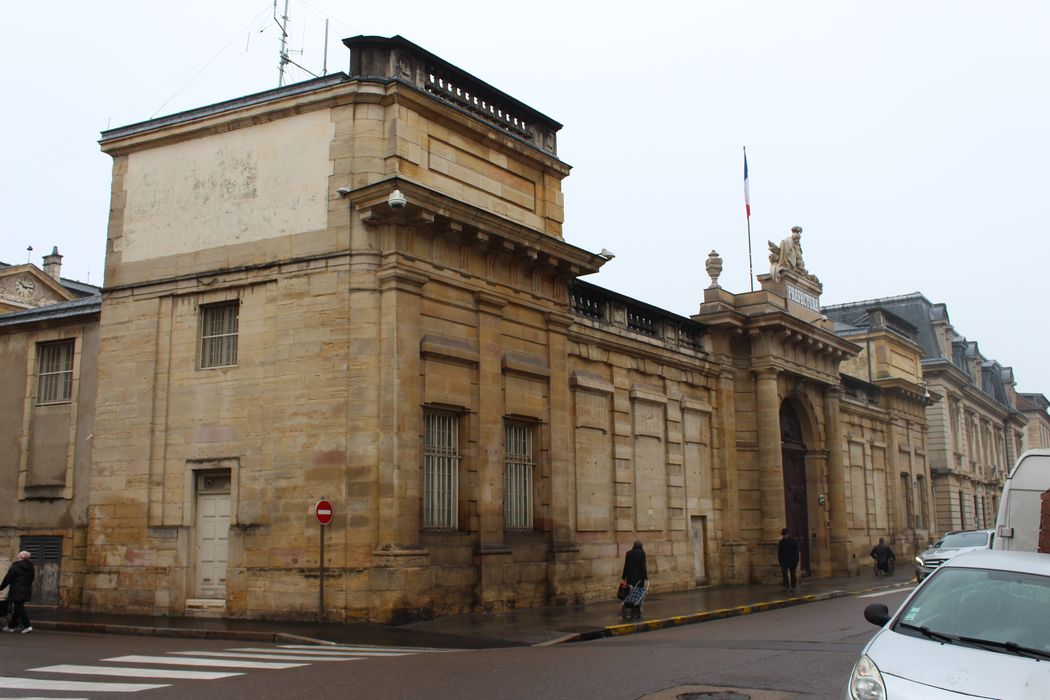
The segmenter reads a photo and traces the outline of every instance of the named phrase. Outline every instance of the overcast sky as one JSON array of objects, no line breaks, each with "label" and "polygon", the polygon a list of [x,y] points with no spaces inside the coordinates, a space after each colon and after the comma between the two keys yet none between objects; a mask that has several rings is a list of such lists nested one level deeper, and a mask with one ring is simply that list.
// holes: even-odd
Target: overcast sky
[{"label": "overcast sky", "polygon": [[[344,36],[399,34],[564,124],[558,155],[574,169],[565,183],[565,241],[594,252],[608,247],[617,256],[589,281],[685,316],[696,312],[708,281],[703,262],[713,248],[725,259],[721,285],[734,293],[749,291],[747,232],[742,193],[742,146],[747,146],[751,180],[753,265],[756,274],[768,271],[766,240],[780,241],[794,224],[803,226],[804,263],[824,284],[822,303],[831,304],[918,292],[947,305],[952,324],[988,357],[1014,368],[1019,391],[1050,394],[1047,270],[1050,263],[1050,3],[1041,0],[906,2],[546,2],[363,2],[290,0],[289,27],[294,60],[318,75],[323,71],[325,18],[329,23],[328,73],[348,69]],[[96,145],[101,130],[277,87],[278,37],[271,0],[108,1],[104,4],[59,0],[47,3],[4,3],[9,61],[0,124],[2,147],[0,262],[36,263],[56,245],[64,256],[63,276],[99,284],[103,274],[111,162]],[[292,68],[288,83],[310,77]]]}]

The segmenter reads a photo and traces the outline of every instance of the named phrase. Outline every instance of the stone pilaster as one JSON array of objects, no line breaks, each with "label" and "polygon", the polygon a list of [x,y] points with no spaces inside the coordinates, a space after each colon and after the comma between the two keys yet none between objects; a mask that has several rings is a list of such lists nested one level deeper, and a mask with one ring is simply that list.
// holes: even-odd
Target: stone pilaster
[{"label": "stone pilaster", "polygon": [[722,513],[721,522],[723,537],[720,545],[722,549],[720,556],[722,580],[726,583],[743,585],[750,581],[750,557],[747,545],[740,537],[740,503],[737,449],[737,439],[735,387],[736,375],[732,369],[724,368],[719,372],[718,385],[718,408],[717,413],[721,436],[714,444],[720,448],[718,466],[723,478],[722,487]]},{"label": "stone pilaster", "polygon": [[419,519],[420,487],[420,427],[421,401],[419,375],[420,316],[421,290],[426,281],[424,276],[402,269],[386,269],[378,273],[381,311],[380,368],[380,433],[378,483],[379,502],[378,537],[379,549],[401,548],[416,549],[420,547]]},{"label": "stone pilaster", "polygon": [[502,360],[501,321],[506,299],[482,292],[477,294],[479,366],[478,370],[479,392],[478,481],[479,523],[478,544],[475,560],[478,572],[478,597],[484,610],[499,610],[510,593],[505,584],[504,571],[513,562],[504,540],[504,522],[503,499],[504,484],[503,443],[504,408],[502,392]]},{"label": "stone pilaster", "polygon": [[718,413],[721,431],[720,444],[716,442],[716,446],[720,448],[719,468],[723,475],[723,511],[725,515],[722,527],[725,540],[734,541],[739,540],[739,481],[737,469],[735,390],[735,371],[728,369],[722,369],[719,375],[718,384]]},{"label": "stone pilaster", "polygon": [[570,317],[550,312],[547,317],[550,382],[549,388],[551,496],[550,548],[548,554],[548,602],[558,604],[573,602],[582,597],[581,578],[577,575],[578,559],[578,548],[575,542],[575,521],[573,505],[575,496],[572,408],[569,382],[568,353],[566,333],[572,322]]},{"label": "stone pilaster", "polygon": [[826,388],[824,396],[825,408],[825,437],[828,456],[827,460],[829,512],[828,518],[830,523],[832,576],[848,575],[850,568],[850,544],[847,517],[845,467],[843,461],[841,430],[840,403],[841,389],[836,386]]},{"label": "stone pilaster", "polygon": [[399,267],[378,270],[376,278],[380,292],[379,345],[379,412],[377,545],[374,550],[369,574],[373,596],[370,615],[376,621],[396,623],[428,616],[428,606],[433,594],[433,574],[428,553],[420,543],[419,517],[421,460],[419,443],[421,406],[419,378],[420,312],[422,287],[428,280],[422,275]]},{"label": "stone pilaster", "polygon": [[778,370],[770,367],[756,370],[756,404],[759,468],[759,485],[761,493],[761,503],[762,543],[775,544],[785,523],[784,484],[779,410],[780,400],[778,389]]}]

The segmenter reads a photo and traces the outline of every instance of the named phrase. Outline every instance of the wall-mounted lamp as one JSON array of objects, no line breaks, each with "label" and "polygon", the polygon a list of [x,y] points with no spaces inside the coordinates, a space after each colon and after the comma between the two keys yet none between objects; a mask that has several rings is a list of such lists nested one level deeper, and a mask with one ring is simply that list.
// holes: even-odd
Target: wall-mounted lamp
[{"label": "wall-mounted lamp", "polygon": [[347,186],[344,186],[337,188],[336,192],[341,196],[347,196],[351,192],[351,188]]}]

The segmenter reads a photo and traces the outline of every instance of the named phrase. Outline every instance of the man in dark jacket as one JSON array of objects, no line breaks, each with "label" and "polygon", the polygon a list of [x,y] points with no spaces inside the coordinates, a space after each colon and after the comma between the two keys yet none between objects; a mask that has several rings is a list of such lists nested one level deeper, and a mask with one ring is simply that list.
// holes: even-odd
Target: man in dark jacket
[{"label": "man in dark jacket", "polygon": [[35,577],[35,571],[31,560],[31,554],[27,551],[21,551],[0,583],[0,590],[9,587],[7,599],[12,607],[10,620],[2,630],[6,632],[17,632],[16,623],[23,634],[31,632],[32,628],[27,614],[25,610],[25,604],[31,600],[32,584]]},{"label": "man in dark jacket", "polygon": [[778,545],[778,559],[782,574],[783,585],[786,591],[797,590],[797,568],[800,558],[800,549],[797,541],[785,527],[781,532],[781,539]]}]

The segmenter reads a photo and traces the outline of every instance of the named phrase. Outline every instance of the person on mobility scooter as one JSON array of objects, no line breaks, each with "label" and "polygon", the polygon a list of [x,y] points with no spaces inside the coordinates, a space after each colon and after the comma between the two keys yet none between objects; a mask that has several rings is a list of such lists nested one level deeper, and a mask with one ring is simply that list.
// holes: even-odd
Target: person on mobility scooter
[{"label": "person on mobility scooter", "polygon": [[892,574],[894,570],[895,560],[895,555],[891,547],[885,543],[885,538],[880,538],[878,543],[871,551],[870,555],[875,561],[875,576]]}]

